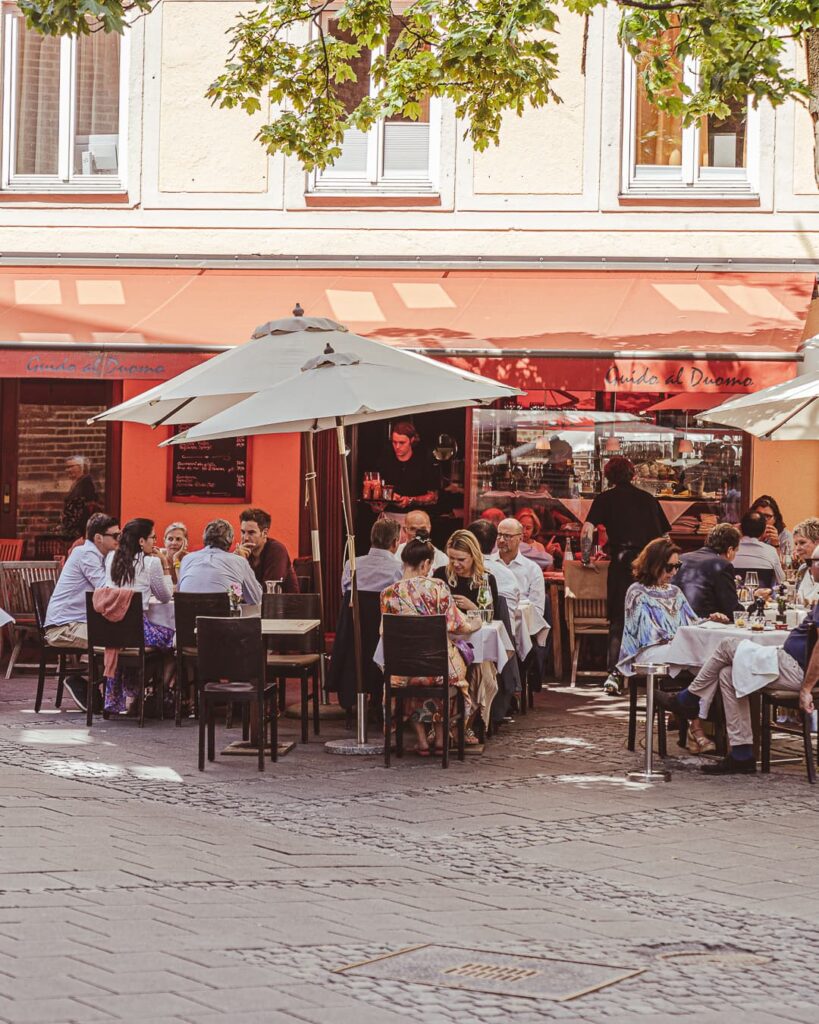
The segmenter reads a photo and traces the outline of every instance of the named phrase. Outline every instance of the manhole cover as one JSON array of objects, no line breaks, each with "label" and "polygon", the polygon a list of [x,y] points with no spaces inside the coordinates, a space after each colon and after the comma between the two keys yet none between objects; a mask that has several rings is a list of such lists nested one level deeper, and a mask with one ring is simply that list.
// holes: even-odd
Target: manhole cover
[{"label": "manhole cover", "polygon": [[770,957],[739,951],[705,951],[701,952],[686,952],[662,954],[659,958],[684,966],[688,964],[699,966],[705,966],[712,965],[724,968],[738,968],[753,967],[767,964],[771,961]]},{"label": "manhole cover", "polygon": [[360,963],[337,969],[335,973],[355,974],[376,979],[398,980],[431,986],[558,1001],[567,1001],[638,975],[645,970],[587,962],[507,954],[488,951],[429,944],[410,948]]}]

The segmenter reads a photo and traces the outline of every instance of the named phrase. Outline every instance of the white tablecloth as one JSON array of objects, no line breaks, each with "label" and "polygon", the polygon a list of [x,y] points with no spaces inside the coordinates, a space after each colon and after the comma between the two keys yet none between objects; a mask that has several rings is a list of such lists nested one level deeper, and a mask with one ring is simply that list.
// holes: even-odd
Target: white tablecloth
[{"label": "white tablecloth", "polygon": [[[499,619],[489,623],[483,624],[479,630],[468,636],[459,638],[467,641],[473,648],[475,662],[490,661],[495,662],[499,674],[511,656],[515,653],[515,649],[503,623]],[[380,638],[373,656],[373,661],[382,668],[384,663],[383,652],[383,640]]]},{"label": "white tablecloth", "polygon": [[528,601],[521,600],[514,618],[513,627],[515,631],[516,649],[520,658],[524,659],[532,648],[533,642],[541,646],[545,645],[551,628],[537,607]]},{"label": "white tablecloth", "polygon": [[728,637],[736,637],[740,639],[749,639],[758,644],[782,647],[790,631],[780,630],[753,632],[749,629],[740,629],[732,625],[722,625],[710,622],[680,628],[672,641],[666,645],[659,645],[650,649],[651,653],[655,659],[669,665],[671,675],[675,675],[684,669],[696,672],[714,652],[720,641]]}]

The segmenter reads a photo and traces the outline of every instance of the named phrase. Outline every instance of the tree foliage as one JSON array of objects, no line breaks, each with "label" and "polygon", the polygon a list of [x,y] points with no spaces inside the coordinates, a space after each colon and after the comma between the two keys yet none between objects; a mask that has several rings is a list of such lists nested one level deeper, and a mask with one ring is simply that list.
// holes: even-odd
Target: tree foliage
[{"label": "tree foliage", "polygon": [[[338,157],[347,128],[366,130],[378,119],[396,114],[417,120],[425,97],[448,98],[477,150],[498,142],[503,113],[560,101],[556,86],[561,13],[589,16],[606,5],[621,8],[620,40],[638,60],[649,100],[690,123],[706,113],[724,117],[749,95],[755,105],[765,99],[776,106],[793,97],[817,106],[816,86],[789,65],[790,40],[809,47],[819,38],[819,0],[458,0],[416,0],[393,14],[388,0],[271,0],[240,12],[230,30],[228,63],[206,93],[215,104],[252,113],[273,111],[257,135],[268,152],[294,154],[308,169],[325,167]],[[128,12],[147,13],[157,0],[17,0],[30,26],[46,34],[96,30],[124,32]],[[371,72],[373,87],[356,105],[348,103],[349,83],[356,80],[355,63],[365,50],[375,51]],[[700,69],[696,85],[678,84],[677,61],[694,57]],[[330,32],[328,18],[331,12],[337,26]],[[673,50],[667,30],[676,29]]]}]

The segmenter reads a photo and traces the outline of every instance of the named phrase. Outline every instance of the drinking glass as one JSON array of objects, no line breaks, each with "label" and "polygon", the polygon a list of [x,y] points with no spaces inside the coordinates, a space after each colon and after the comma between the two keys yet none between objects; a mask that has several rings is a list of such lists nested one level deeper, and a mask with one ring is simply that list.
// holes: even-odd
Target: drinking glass
[{"label": "drinking glass", "polygon": [[745,575],[745,586],[753,591],[759,588],[759,579],[757,571],[750,570]]},{"label": "drinking glass", "polygon": [[748,617],[747,613],[744,609],[735,611],[733,614],[734,625],[738,628],[745,629],[748,625]]},{"label": "drinking glass", "polygon": [[283,579],[277,580],[269,580],[265,582],[266,592],[269,594],[282,593],[283,589]]}]

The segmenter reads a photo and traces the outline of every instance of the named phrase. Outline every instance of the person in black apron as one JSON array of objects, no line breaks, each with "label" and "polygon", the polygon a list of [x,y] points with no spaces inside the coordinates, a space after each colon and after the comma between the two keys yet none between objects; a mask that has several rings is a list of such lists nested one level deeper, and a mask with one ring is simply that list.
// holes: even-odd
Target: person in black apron
[{"label": "person in black apron", "polygon": [[609,675],[604,684],[607,693],[620,694],[622,681],[616,669],[624,625],[626,592],[633,581],[632,562],[647,543],[671,530],[658,499],[632,484],[636,469],[629,459],[616,455],[604,466],[604,474],[610,487],[594,498],[581,533],[581,556],[583,564],[589,564],[595,526],[604,525],[608,538],[608,553],[610,560],[607,590],[609,629],[608,662]]}]

